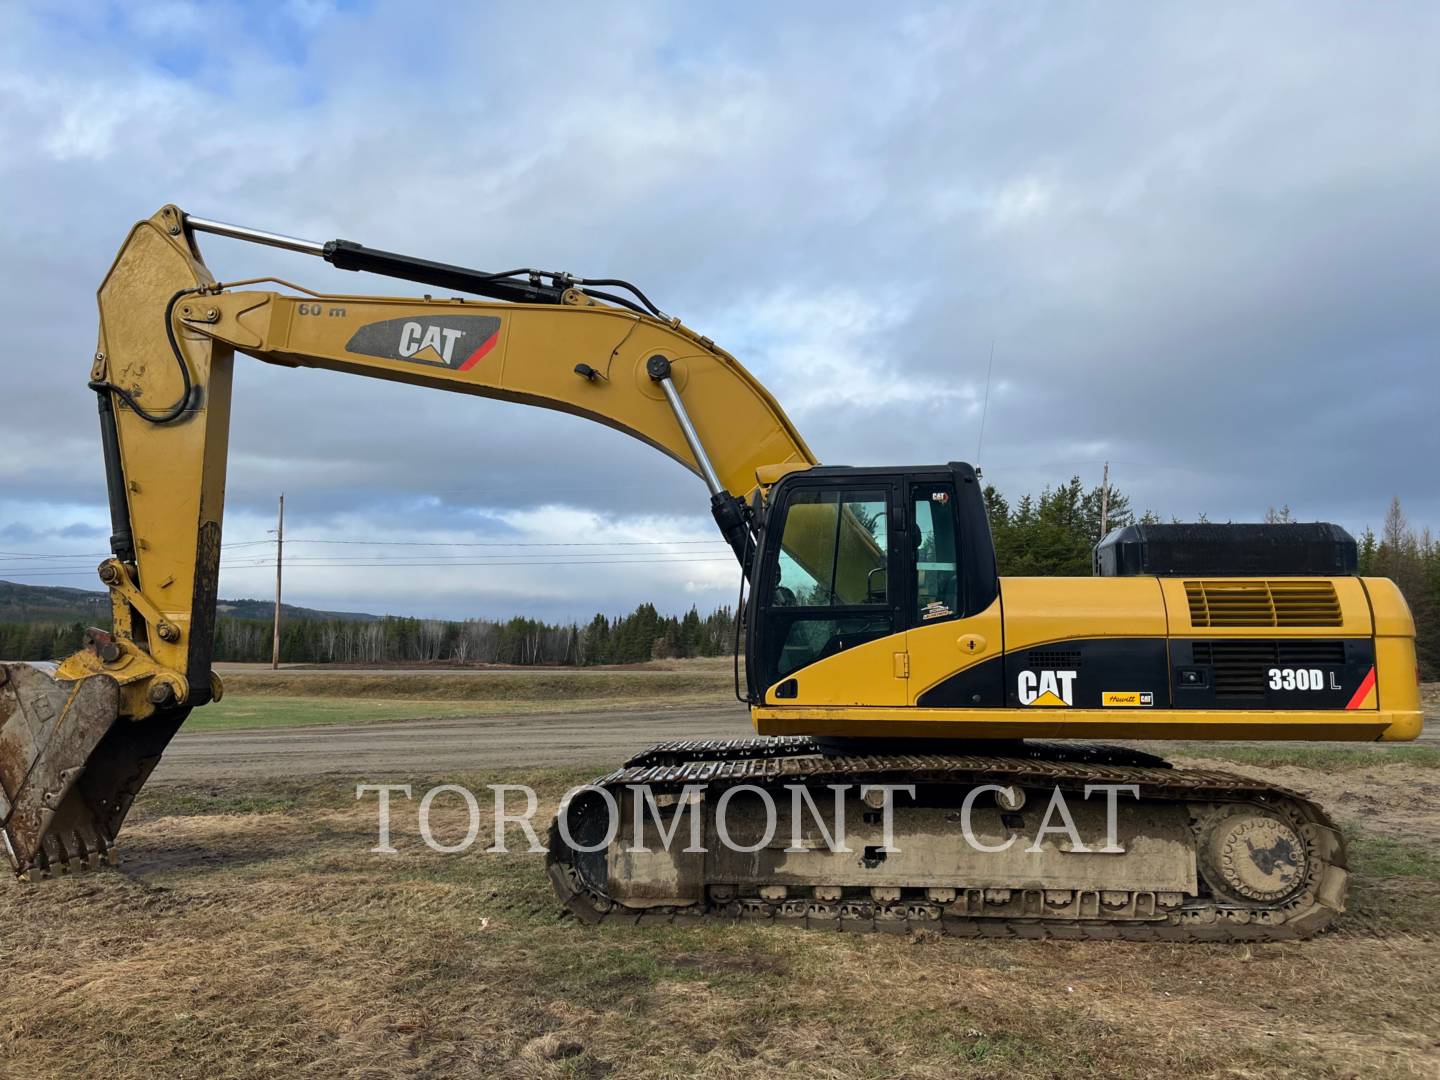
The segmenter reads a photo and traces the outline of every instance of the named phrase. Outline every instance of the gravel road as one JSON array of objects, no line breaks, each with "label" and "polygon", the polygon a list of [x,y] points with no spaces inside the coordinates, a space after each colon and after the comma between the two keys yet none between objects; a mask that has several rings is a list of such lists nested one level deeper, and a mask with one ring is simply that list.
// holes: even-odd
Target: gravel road
[{"label": "gravel road", "polygon": [[425,775],[525,766],[612,765],[652,743],[677,738],[746,737],[753,734],[745,706],[737,704],[631,711],[395,721],[351,726],[322,726],[241,732],[179,734],[170,746],[148,784],[183,783],[343,774],[392,778],[400,774]]}]

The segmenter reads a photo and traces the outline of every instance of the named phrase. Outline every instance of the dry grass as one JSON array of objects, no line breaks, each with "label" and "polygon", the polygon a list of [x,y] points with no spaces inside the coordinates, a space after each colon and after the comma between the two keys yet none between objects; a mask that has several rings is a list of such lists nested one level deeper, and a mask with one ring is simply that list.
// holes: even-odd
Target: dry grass
[{"label": "dry grass", "polygon": [[655,697],[725,696],[733,693],[733,673],[713,670],[639,671],[563,669],[551,671],[504,671],[473,673],[451,673],[428,671],[371,673],[366,671],[242,673],[225,676],[226,695],[343,698],[378,700],[494,702],[538,701],[559,702],[578,700],[602,703],[607,700],[635,701]]},{"label": "dry grass", "polygon": [[226,693],[221,701],[194,712],[185,727],[188,732],[311,726],[459,716],[510,716],[543,713],[634,711],[733,702],[733,670],[728,659],[658,661],[631,669],[601,668],[563,669],[501,669],[460,672],[424,667],[402,670],[302,668],[273,671],[261,665],[230,665],[223,673]]},{"label": "dry grass", "polygon": [[651,693],[636,697],[574,697],[557,701],[543,698],[525,698],[506,700],[439,700],[429,699],[254,695],[228,695],[221,701],[192,712],[185,724],[184,732],[228,731],[358,724],[453,717],[511,717],[541,714],[571,714],[652,713],[658,710],[716,704],[726,700],[713,692]]},{"label": "dry grass", "polygon": [[[1337,931],[1309,943],[1258,947],[970,942],[810,933],[740,924],[691,929],[585,928],[558,913],[537,856],[484,854],[489,822],[469,854],[445,857],[424,849],[415,832],[414,803],[398,805],[394,856],[374,855],[374,800],[359,805],[349,784],[325,782],[156,790],[144,794],[126,836],[126,868],[0,893],[0,1074],[8,1076],[244,1076],[791,1077],[863,1077],[1434,1076],[1440,1069],[1440,866],[1432,855],[1390,837],[1359,838],[1353,910]],[[539,782],[548,814],[558,793],[588,770],[459,779],[473,787],[498,780]],[[460,823],[437,803],[437,833],[458,835]]]},{"label": "dry grass", "polygon": [[1200,754],[1212,759],[1269,768],[1292,766],[1334,773],[1356,771],[1374,766],[1405,765],[1422,769],[1440,769],[1440,747],[1429,745],[1420,746],[1402,743],[1342,746],[1331,744],[1263,743],[1207,745],[1191,743],[1181,753]]}]

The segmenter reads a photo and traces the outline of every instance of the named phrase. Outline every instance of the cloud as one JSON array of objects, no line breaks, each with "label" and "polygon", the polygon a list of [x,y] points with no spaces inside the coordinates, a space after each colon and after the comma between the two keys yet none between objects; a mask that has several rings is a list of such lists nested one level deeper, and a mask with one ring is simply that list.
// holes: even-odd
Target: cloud
[{"label": "cloud", "polygon": [[[443,7],[421,21],[406,4],[115,4],[0,7],[0,237],[11,273],[0,299],[6,415],[0,426],[0,525],[52,530],[106,517],[87,364],[94,342],[92,293],[130,222],[171,200],[205,215],[322,239],[336,237],[482,267],[532,265],[634,279],[661,305],[732,351],[780,396],[823,461],[861,465],[974,457],[991,345],[995,356],[982,459],[988,478],[1015,493],[1079,472],[1094,481],[1104,460],[1136,503],[1167,514],[1257,518],[1270,503],[1361,528],[1397,493],[1414,521],[1439,523],[1437,393],[1440,165],[1440,14],[1425,6],[1222,9],[1082,4],[1037,15],[1004,6],[841,6],[828,18],[745,3],[716,10],[626,4],[599,20],[563,21],[520,8]],[[602,522],[627,534],[669,521],[685,536],[710,536],[703,489],[684,469],[620,435],[568,416],[242,361],[237,370],[226,539],[263,538],[278,490],[287,491],[296,534],[503,539],[536,506],[562,541]],[[590,575],[570,566],[295,570],[296,602],[425,613],[586,610],[652,598],[667,608],[731,601],[731,583],[691,563],[659,568],[616,563]],[[206,238],[206,258],[227,279],[268,272],[334,291],[406,292],[401,283],[335,272],[313,260]],[[264,575],[235,566],[224,589],[264,591]]]}]

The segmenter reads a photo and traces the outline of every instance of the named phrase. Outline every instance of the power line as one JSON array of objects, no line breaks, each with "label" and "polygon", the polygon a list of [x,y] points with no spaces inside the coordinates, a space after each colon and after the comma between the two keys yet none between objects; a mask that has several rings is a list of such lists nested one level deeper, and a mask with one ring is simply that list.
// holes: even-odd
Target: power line
[{"label": "power line", "polygon": [[479,542],[391,541],[348,539],[292,539],[288,543],[305,543],[309,544],[431,547],[569,547],[679,545],[729,545],[725,540],[654,540],[567,542]]},{"label": "power line", "polygon": [[[364,562],[316,562],[297,564],[304,569],[405,568],[485,567],[498,568],[518,566],[587,567],[611,565],[733,564],[733,556],[708,556],[600,558],[558,560],[554,559],[522,559],[514,561],[386,561]],[[0,566],[0,572],[8,579],[46,577],[77,577],[93,572],[92,567],[52,568],[41,570],[10,570]],[[272,559],[251,563],[229,563],[221,565],[223,570],[241,570],[272,569],[277,564]],[[297,566],[292,556],[289,564]]]},{"label": "power line", "polygon": [[[733,563],[735,557],[731,556],[700,556],[689,559],[589,559],[572,562],[558,562],[552,559],[535,559],[524,562],[502,563],[463,562],[449,563],[401,563],[393,562],[371,563],[305,563],[301,566],[308,570],[349,570],[355,567],[407,567],[426,566],[438,569],[448,566],[671,566],[678,563]],[[232,564],[221,568],[231,570],[256,570],[275,566],[275,562],[261,563]],[[288,559],[289,566],[295,566],[294,559]]]},{"label": "power line", "polygon": [[[714,551],[695,550],[647,552],[628,550],[583,551],[467,552],[446,553],[401,551],[393,552],[337,553],[289,554],[286,559],[298,562],[315,561],[343,562],[357,560],[423,559],[441,563],[458,560],[491,560],[498,561],[533,558],[550,558],[572,560],[581,560],[617,556],[655,558],[683,556],[710,556],[729,551],[728,544]],[[243,560],[269,557],[264,552],[230,557],[229,561],[237,564]]]},{"label": "power line", "polygon": [[[388,555],[371,553],[351,555],[290,555],[287,560],[291,565],[337,567],[352,565],[377,566],[532,565],[540,564],[563,565],[602,564],[617,557],[652,562],[695,561],[729,561],[733,556],[729,554],[698,552],[666,552],[646,553],[627,551],[555,553],[543,557],[536,553],[474,554],[441,555],[424,558],[407,554]],[[17,574],[62,573],[84,573],[93,571],[94,567],[83,563],[62,564],[45,564],[35,569],[21,565],[0,565],[0,573]],[[274,566],[275,558],[269,553],[228,559],[222,562],[223,569]]]},{"label": "power line", "polygon": [[25,559],[30,560],[90,558],[104,558],[109,557],[109,553],[50,553],[26,552],[8,552],[0,551],[0,557]]},{"label": "power line", "polygon": [[[669,539],[569,542],[502,541],[486,542],[436,541],[405,541],[350,539],[290,538],[287,543],[296,544],[410,547],[516,548],[686,546],[729,546],[725,540]],[[110,557],[110,552],[73,552],[59,553],[12,551],[0,551],[0,558],[31,560],[54,560]],[[275,544],[273,539],[240,541],[221,544],[222,548],[232,548]]]},{"label": "power line", "polygon": [[[427,566],[433,569],[443,569],[447,566],[671,566],[678,563],[734,563],[734,556],[718,556],[698,557],[694,559],[591,559],[560,563],[550,559],[538,559],[507,563],[301,563],[301,570],[349,570],[355,567],[382,567],[386,569],[401,569],[405,567]],[[275,562],[231,564],[221,568],[227,570],[256,570],[275,566]],[[294,560],[289,560],[289,566],[296,566]]]}]

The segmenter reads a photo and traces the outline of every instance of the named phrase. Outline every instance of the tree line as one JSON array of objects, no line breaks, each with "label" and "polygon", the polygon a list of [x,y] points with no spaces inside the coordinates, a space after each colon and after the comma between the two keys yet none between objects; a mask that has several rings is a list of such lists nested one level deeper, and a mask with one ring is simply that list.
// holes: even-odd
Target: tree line
[{"label": "tree line", "polygon": [[[280,654],[286,663],[336,663],[343,664],[433,662],[523,665],[567,665],[624,664],[659,659],[728,655],[734,644],[734,612],[727,605],[702,616],[694,606],[681,617],[661,615],[653,604],[643,602],[632,613],[614,618],[598,614],[586,624],[548,622],[519,616],[503,621],[486,619],[448,620],[390,617],[365,621],[309,618],[282,619]],[[0,658],[24,660],[48,660],[63,657],[81,646],[85,629],[82,623],[0,622]],[[222,616],[217,620],[214,657],[217,661],[262,662],[271,660],[273,626],[270,621]]]},{"label": "tree line", "polygon": [[1368,527],[1358,540],[1359,573],[1387,577],[1395,581],[1406,598],[1417,626],[1417,657],[1423,680],[1440,679],[1440,544],[1428,528],[1417,532],[1406,519],[1399,498],[1394,498],[1388,511],[1379,536]]},{"label": "tree line", "polygon": [[[1136,522],[1128,497],[1113,486],[1086,489],[1078,475],[1067,483],[1043,489],[1039,495],[1024,494],[1013,505],[992,485],[985,485],[983,493],[1001,576],[1090,576],[1093,571],[1093,550],[1106,532]],[[1137,519],[1149,523],[1160,520],[1149,511]]]},{"label": "tree line", "polygon": [[[281,622],[281,655],[287,662],[321,663],[447,662],[522,665],[567,665],[623,664],[663,659],[727,655],[733,644],[734,614],[727,605],[702,616],[694,606],[681,617],[661,615],[653,604],[643,603],[626,616],[608,617],[598,613],[588,624],[555,623],[519,616],[502,621],[479,618],[460,621],[391,617],[362,622],[305,618]],[[220,619],[216,629],[216,660],[262,662],[271,658],[272,626],[268,620]]]}]

